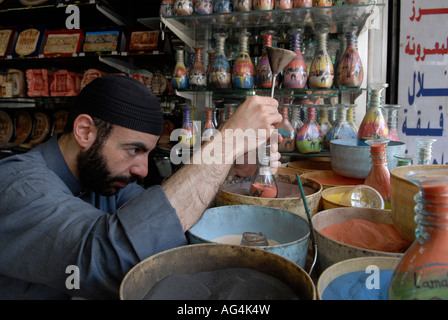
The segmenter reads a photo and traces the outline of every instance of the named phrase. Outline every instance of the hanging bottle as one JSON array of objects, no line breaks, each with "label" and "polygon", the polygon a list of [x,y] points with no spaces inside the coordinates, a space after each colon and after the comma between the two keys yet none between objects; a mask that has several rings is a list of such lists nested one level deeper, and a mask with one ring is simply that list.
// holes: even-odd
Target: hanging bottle
[{"label": "hanging bottle", "polygon": [[313,1],[311,0],[294,0],[294,8],[311,7],[313,6]]},{"label": "hanging bottle", "polygon": [[[262,52],[262,56],[260,58],[258,62],[256,74],[257,88],[271,88],[272,84],[272,78],[273,76],[268,57],[267,52],[265,48],[268,47],[272,47],[273,38],[276,32],[272,30],[265,30],[261,32],[264,43],[264,47]],[[277,79],[275,85],[279,85]]]},{"label": "hanging bottle", "polygon": [[334,75],[334,71],[333,64],[329,55],[327,51],[327,42],[329,30],[329,25],[318,25],[316,29],[318,40],[318,45],[316,50],[315,55],[311,64],[309,72],[309,83],[312,88],[331,88],[333,84]]},{"label": "hanging bottle", "polygon": [[283,138],[281,142],[279,142],[278,147],[279,152],[292,152],[295,148],[295,137],[296,137],[295,133],[294,128],[289,119],[289,105],[282,105],[281,109],[281,113],[283,118],[281,122],[276,125],[275,128],[278,129],[278,132]]},{"label": "hanging bottle", "polygon": [[391,186],[390,181],[390,174],[387,163],[386,147],[390,140],[386,139],[372,139],[366,141],[370,148],[372,167],[368,175],[365,180],[365,184],[372,187],[378,191],[383,198],[385,205],[385,209],[390,209],[391,192],[390,190]]},{"label": "hanging bottle", "polygon": [[250,11],[252,10],[252,0],[234,0],[233,3],[233,7],[235,12]]},{"label": "hanging bottle", "polygon": [[313,0],[313,7],[319,7],[332,6],[333,4],[333,0]]},{"label": "hanging bottle", "polygon": [[348,28],[345,34],[347,46],[341,60],[338,65],[337,74],[337,81],[339,88],[345,89],[346,88],[359,88],[363,81],[364,76],[363,65],[360,57],[358,52],[357,41],[357,33],[358,27],[354,26]]},{"label": "hanging bottle", "polygon": [[[318,118],[318,123],[320,127],[323,137],[325,138],[327,134],[330,130],[332,126],[331,122],[329,120],[328,116],[329,106],[327,105],[320,105],[318,108],[320,115],[319,120]],[[326,148],[326,144],[324,144],[324,148]]]},{"label": "hanging bottle", "polygon": [[240,34],[240,52],[234,64],[233,69],[232,77],[233,83],[233,87],[239,89],[251,89],[254,87],[255,73],[254,66],[248,52],[248,42],[250,33],[244,30]]},{"label": "hanging bottle", "polygon": [[214,1],[212,0],[195,0],[194,3],[194,13],[197,14],[212,14],[214,11]]},{"label": "hanging bottle", "polygon": [[256,10],[273,10],[274,8],[274,0],[253,0],[253,9]]},{"label": "hanging bottle", "polygon": [[216,127],[213,121],[214,108],[209,108],[205,110],[206,114],[206,118],[202,134],[202,142],[210,141],[212,137],[216,135],[217,131]]},{"label": "hanging bottle", "polygon": [[211,74],[211,78],[212,84],[214,89],[225,89],[231,87],[231,72],[230,65],[225,55],[225,41],[228,35],[224,33],[216,33],[214,36],[217,43],[217,51],[215,55],[212,67]]},{"label": "hanging bottle", "polygon": [[324,137],[321,130],[319,125],[316,120],[316,106],[307,106],[307,119],[302,127],[299,132],[296,138],[296,144],[299,152],[304,153],[316,153],[321,151],[324,145]]},{"label": "hanging bottle", "polygon": [[258,167],[256,172],[251,181],[250,192],[250,196],[256,197],[271,198],[277,198],[278,194],[278,188],[276,180],[274,175],[271,170],[270,163],[270,148],[267,146],[265,154],[258,154]]},{"label": "hanging bottle", "polygon": [[346,140],[351,139],[357,139],[357,134],[354,129],[347,120],[347,105],[338,104],[337,107],[337,119],[334,125],[330,129],[326,136],[325,135],[326,145],[327,149],[330,149],[331,141],[337,139],[342,139]]},{"label": "hanging bottle", "polygon": [[388,104],[383,106],[383,110],[387,111],[386,112],[387,123],[389,130],[389,139],[392,141],[399,141],[398,132],[397,127],[398,129],[398,109],[402,106],[398,105],[394,105]]},{"label": "hanging bottle", "polygon": [[233,12],[233,0],[215,0],[214,7],[214,12],[217,13],[228,13]]},{"label": "hanging bottle", "polygon": [[305,61],[301,51],[303,28],[295,28],[287,30],[291,40],[290,46],[295,53],[296,53],[296,57],[284,68],[283,73],[283,79],[282,81],[283,87],[288,88],[301,89],[305,87],[307,82],[307,70]]},{"label": "hanging bottle", "polygon": [[190,107],[184,107],[183,110],[183,122],[178,142],[181,144],[182,148],[189,148],[193,147],[195,142],[194,140],[193,129],[193,125],[190,117],[191,115],[191,111]]},{"label": "hanging bottle", "polygon": [[434,138],[416,138],[417,144],[417,153],[418,163],[419,165],[423,165],[423,164],[427,165],[431,164],[432,160],[432,144],[438,140]]},{"label": "hanging bottle", "polygon": [[293,8],[294,1],[292,0],[275,0],[275,4],[274,8],[277,9],[289,9]]},{"label": "hanging bottle", "polygon": [[174,6],[174,11],[175,15],[180,16],[191,15],[193,12],[193,0],[176,0]]},{"label": "hanging bottle", "polygon": [[195,52],[195,57],[194,61],[193,66],[190,73],[189,82],[192,89],[205,89],[206,87],[206,79],[207,81],[205,70],[203,66],[202,59],[202,50],[204,50],[200,47],[196,47],[198,48],[194,48]]},{"label": "hanging bottle", "polygon": [[187,69],[184,63],[184,51],[183,47],[177,47],[175,48],[176,52],[176,63],[175,67],[173,71],[172,80],[172,85],[174,89],[186,89],[188,86],[188,74]]},{"label": "hanging bottle", "polygon": [[419,192],[414,198],[416,204],[415,209],[417,227],[415,231],[416,239],[403,256],[395,270],[389,283],[388,300],[448,300],[448,275],[448,222],[448,169],[429,169],[410,171],[404,177],[413,183],[419,188]]},{"label": "hanging bottle", "polygon": [[381,109],[383,102],[382,91],[389,85],[384,83],[373,83],[368,85],[369,95],[369,100],[367,106],[367,111],[362,121],[358,131],[358,145],[366,145],[366,140],[373,139],[389,139],[389,132],[387,124],[382,112]]}]

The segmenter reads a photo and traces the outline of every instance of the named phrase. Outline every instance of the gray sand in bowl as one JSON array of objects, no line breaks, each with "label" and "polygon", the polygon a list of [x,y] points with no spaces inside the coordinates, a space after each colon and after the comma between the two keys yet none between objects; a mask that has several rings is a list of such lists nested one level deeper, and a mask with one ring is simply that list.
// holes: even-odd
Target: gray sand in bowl
[{"label": "gray sand in bowl", "polygon": [[244,268],[228,268],[215,271],[201,272],[193,274],[176,274],[168,276],[160,281],[149,291],[143,300],[296,300],[300,298],[292,289],[280,280],[261,272],[252,269]]}]

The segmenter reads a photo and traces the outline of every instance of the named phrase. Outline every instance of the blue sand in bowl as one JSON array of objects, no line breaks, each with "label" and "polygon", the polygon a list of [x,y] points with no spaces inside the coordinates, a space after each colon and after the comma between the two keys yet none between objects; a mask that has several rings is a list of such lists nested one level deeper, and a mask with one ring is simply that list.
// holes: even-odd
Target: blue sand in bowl
[{"label": "blue sand in bowl", "polygon": [[366,283],[372,283],[371,278],[367,279],[368,277],[372,277],[372,274],[361,271],[356,271],[342,275],[333,280],[325,289],[322,295],[322,300],[387,300],[389,283],[393,274],[394,270],[379,270],[379,288],[368,289]]}]

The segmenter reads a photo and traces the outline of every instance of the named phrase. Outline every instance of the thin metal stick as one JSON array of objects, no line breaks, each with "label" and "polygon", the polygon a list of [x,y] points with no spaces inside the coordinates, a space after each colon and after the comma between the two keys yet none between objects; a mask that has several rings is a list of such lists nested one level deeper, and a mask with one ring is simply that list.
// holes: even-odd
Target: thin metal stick
[{"label": "thin metal stick", "polygon": [[310,232],[312,236],[313,247],[314,255],[313,262],[308,273],[310,276],[312,272],[317,260],[317,246],[315,233],[311,218],[305,195],[301,181],[297,172],[296,175],[302,198],[307,216],[309,224],[310,230]]}]

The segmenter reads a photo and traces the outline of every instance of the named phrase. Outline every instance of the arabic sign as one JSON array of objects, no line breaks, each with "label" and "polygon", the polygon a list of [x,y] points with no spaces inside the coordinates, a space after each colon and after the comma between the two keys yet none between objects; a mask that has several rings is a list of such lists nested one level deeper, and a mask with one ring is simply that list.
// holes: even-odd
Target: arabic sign
[{"label": "arabic sign", "polygon": [[398,102],[402,107],[399,112],[398,134],[400,140],[406,143],[408,154],[414,157],[414,164],[417,164],[417,138],[424,137],[438,139],[433,145],[433,164],[448,164],[448,122],[444,121],[448,116],[448,30],[447,26],[448,16],[448,2],[444,0],[415,0],[413,1],[401,1],[401,8],[399,77]]}]

